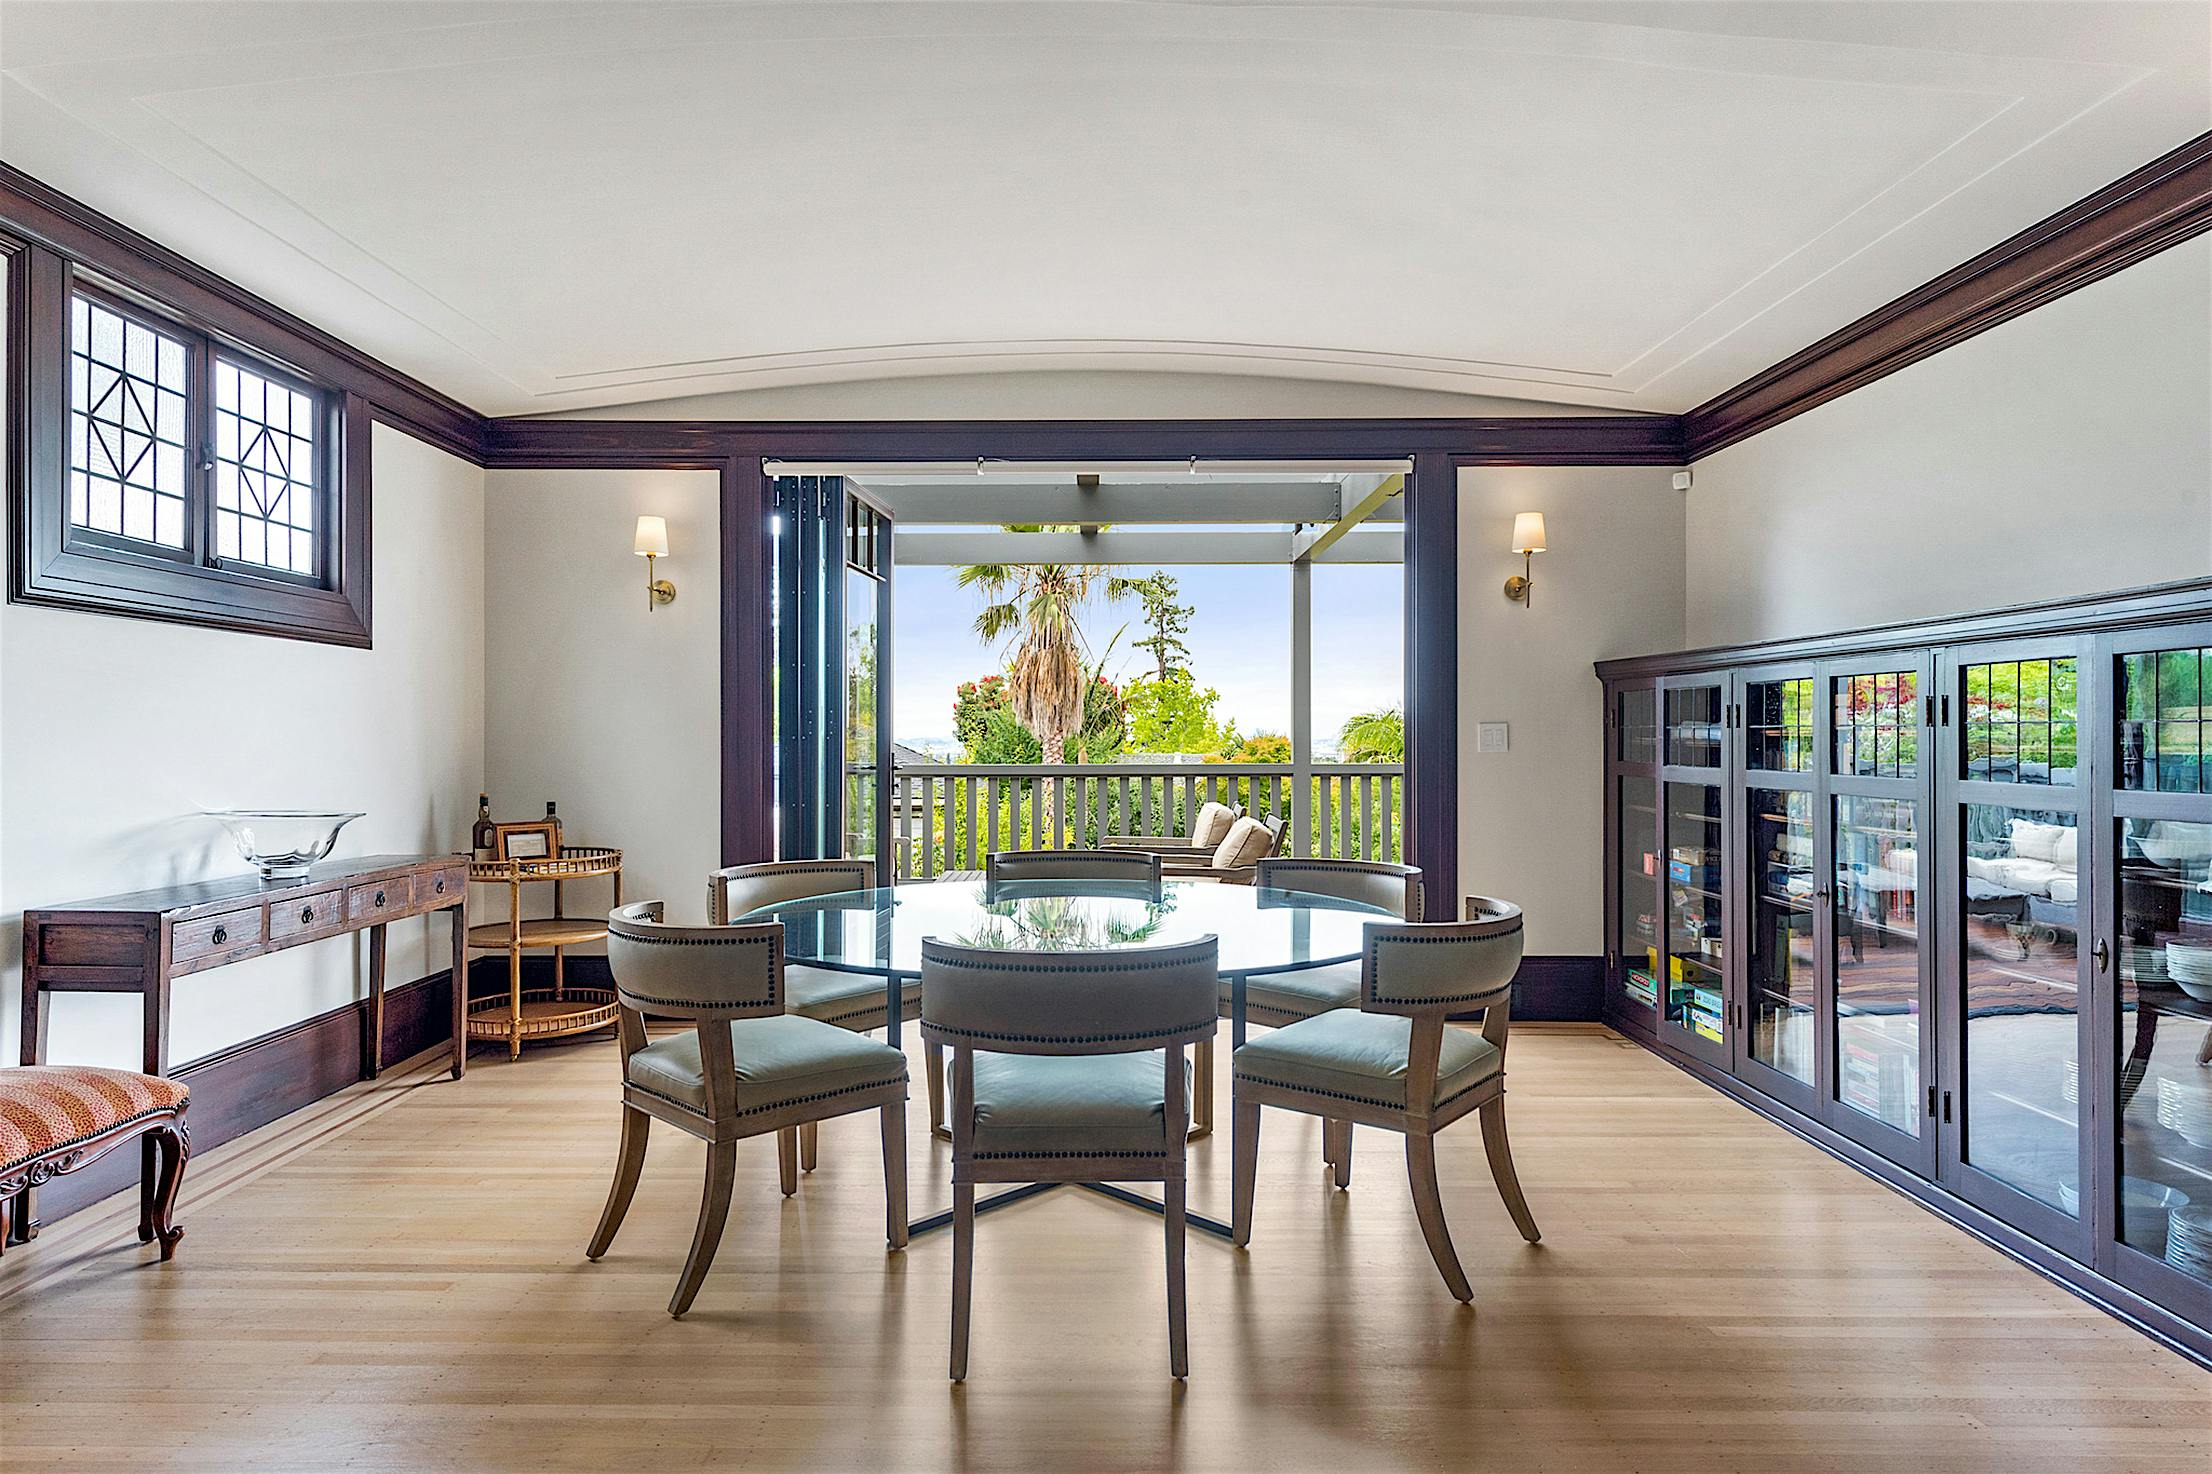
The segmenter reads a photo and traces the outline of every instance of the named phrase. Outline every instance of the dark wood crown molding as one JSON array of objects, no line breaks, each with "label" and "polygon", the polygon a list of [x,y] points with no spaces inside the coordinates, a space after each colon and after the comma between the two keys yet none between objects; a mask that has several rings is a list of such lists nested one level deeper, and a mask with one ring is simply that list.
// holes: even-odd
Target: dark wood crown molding
[{"label": "dark wood crown molding", "polygon": [[1684,419],[1686,456],[1694,461],[2123,269],[2212,228],[2212,134],[2207,132],[1688,412]]},{"label": "dark wood crown molding", "polygon": [[0,162],[0,233],[38,244],[125,287],[143,293],[206,328],[293,367],[325,387],[365,400],[373,417],[473,463],[483,463],[480,446],[485,420],[475,411],[12,166]]}]

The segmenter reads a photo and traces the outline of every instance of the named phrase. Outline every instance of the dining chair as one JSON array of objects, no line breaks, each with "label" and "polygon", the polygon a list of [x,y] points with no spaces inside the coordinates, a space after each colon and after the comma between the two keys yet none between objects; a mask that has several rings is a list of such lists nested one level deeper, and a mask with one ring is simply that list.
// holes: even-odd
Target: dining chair
[{"label": "dining chair", "polygon": [[977,1183],[1159,1181],[1163,1186],[1171,1372],[1178,1379],[1188,1374],[1185,1292],[1185,1170],[1189,1088],[1183,1046],[1212,1036],[1217,1026],[1218,940],[1210,935],[1170,946],[1098,952],[1045,953],[966,947],[927,937],[921,955],[922,1033],[952,1049],[954,1241],[950,1375],[955,1382],[967,1376]]},{"label": "dining chair", "polygon": [[1139,884],[1157,892],[1162,881],[1162,863],[1158,853],[1132,849],[1100,850],[1076,849],[998,851],[987,856],[986,896],[1008,883],[1069,882],[1092,884]]},{"label": "dining chair", "polygon": [[[607,948],[619,1006],[617,1021],[623,1080],[622,1138],[610,1195],[585,1253],[595,1261],[607,1251],[628,1210],[644,1161],[650,1123],[658,1118],[708,1143],[705,1187],[694,1239],[669,1308],[672,1317],[687,1312],[716,1253],[731,1197],[738,1141],[857,1111],[879,1110],[885,1175],[887,1240],[896,1250],[907,1238],[905,1111],[908,1064],[900,1051],[827,1023],[788,1014],[781,923],[684,927],[665,924],[663,901],[626,904],[610,913]],[[646,1016],[687,1020],[692,1028],[649,1043]],[[779,1135],[779,1171],[785,1196],[796,1191],[796,1160]]]},{"label": "dining chair", "polygon": [[[875,888],[874,861],[842,858],[765,862],[725,867],[708,873],[709,920],[724,925],[765,906]],[[886,1027],[885,984],[880,976],[787,962],[785,990],[789,1013],[863,1033]],[[942,1126],[944,1116],[942,1051],[932,1048],[925,1055],[926,1087],[932,1127]],[[810,1173],[818,1165],[818,1126],[810,1123],[794,1131],[799,1168]],[[902,989],[902,1021],[918,1018],[919,983],[911,980]]]},{"label": "dining chair", "polygon": [[[1311,857],[1270,857],[1256,862],[1255,885],[1262,889],[1316,895],[1383,908],[1409,922],[1421,920],[1423,905],[1423,871],[1418,867],[1389,862]],[[1275,1029],[1334,1009],[1358,1007],[1362,964],[1356,960],[1320,967],[1248,978],[1246,993],[1246,1021]],[[1348,1120],[1324,1119],[1322,1156],[1334,1168],[1338,1187],[1349,1185],[1353,1130]],[[1221,1001],[1223,1016],[1228,1016],[1233,1002],[1229,988],[1223,987]]]},{"label": "dining chair", "polygon": [[[1540,1236],[1514,1173],[1506,1131],[1504,1089],[1512,981],[1522,957],[1522,913],[1517,906],[1486,898],[1471,898],[1467,922],[1370,924],[1366,931],[1358,1006],[1291,1023],[1237,1049],[1233,1057],[1233,1242],[1246,1246],[1251,1235],[1261,1109],[1267,1105],[1403,1133],[1413,1202],[1426,1245],[1452,1294],[1463,1303],[1473,1298],[1443,1217],[1433,1147],[1434,1133],[1470,1112],[1479,1112],[1488,1162],[1501,1197],[1523,1238],[1533,1244]],[[1482,1009],[1480,1034],[1447,1025],[1447,1013]]]}]

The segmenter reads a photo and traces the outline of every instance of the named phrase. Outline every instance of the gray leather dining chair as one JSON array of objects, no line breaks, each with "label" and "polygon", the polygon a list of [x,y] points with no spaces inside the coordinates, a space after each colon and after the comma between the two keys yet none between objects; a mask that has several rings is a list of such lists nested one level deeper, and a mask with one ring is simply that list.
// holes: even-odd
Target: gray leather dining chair
[{"label": "gray leather dining chair", "polygon": [[[1233,1239],[1240,1247],[1250,1241],[1262,1107],[1270,1106],[1402,1132],[1416,1215],[1429,1251],[1452,1294],[1463,1303],[1473,1298],[1443,1217],[1433,1146],[1434,1133],[1472,1112],[1479,1112],[1488,1162],[1501,1197],[1525,1241],[1540,1237],[1515,1175],[1506,1133],[1504,1091],[1512,982],[1522,957],[1522,915],[1511,903],[1472,897],[1468,922],[1372,924],[1367,928],[1358,1005],[1295,1022],[1244,1045],[1233,1055]],[[1484,1012],[1480,1034],[1447,1025],[1447,1014],[1473,1008]]]},{"label": "gray leather dining chair", "polygon": [[[1382,908],[1410,922],[1421,920],[1424,900],[1423,873],[1419,867],[1389,862],[1309,857],[1273,857],[1257,862],[1255,884],[1260,887],[1323,896]],[[1274,1029],[1336,1009],[1358,1006],[1362,963],[1356,960],[1328,966],[1254,977],[1247,982],[1246,1021]],[[1353,1132],[1349,1121],[1326,1118],[1323,1131],[1323,1157],[1334,1169],[1338,1187],[1349,1185]],[[1231,1011],[1231,992],[1224,986],[1220,1003],[1225,1017]]]},{"label": "gray leather dining chair", "polygon": [[1171,946],[1098,952],[1044,953],[967,947],[925,938],[921,961],[923,1034],[952,1050],[954,1248],[950,1374],[956,1382],[967,1375],[977,1183],[1160,1181],[1164,1198],[1170,1358],[1173,1377],[1188,1376],[1185,1288],[1187,1077],[1183,1046],[1212,1036],[1217,1027],[1218,939],[1210,936]]},{"label": "gray leather dining chair", "polygon": [[[623,1082],[621,1143],[610,1195],[585,1253],[595,1261],[607,1252],[627,1212],[642,1170],[651,1120],[666,1122],[708,1143],[705,1186],[694,1239],[668,1310],[673,1317],[687,1312],[715,1256],[732,1193],[738,1141],[853,1112],[879,1109],[885,1173],[887,1242],[896,1250],[907,1238],[905,1111],[907,1071],[905,1055],[882,1043],[820,1021],[786,1014],[783,929],[779,923],[686,927],[664,924],[664,903],[654,899],[618,907],[609,915],[608,956],[619,1004],[617,1023]],[[648,1016],[687,1020],[692,1028],[653,1042],[644,1023]],[[779,1153],[785,1195],[796,1189],[789,1153]]]},{"label": "gray leather dining chair", "polygon": [[1162,876],[1161,858],[1156,852],[1132,849],[1097,850],[1079,849],[993,852],[987,858],[986,895],[1004,884],[1067,881],[1082,883],[1143,885],[1158,891]]},{"label": "gray leather dining chair", "polygon": [[[763,906],[875,888],[875,867],[872,860],[839,858],[752,863],[716,869],[708,874],[709,920],[724,925]],[[789,1012],[864,1034],[886,1026],[885,987],[881,976],[787,962],[786,991]],[[818,1164],[818,1129],[811,1122],[778,1142],[786,1156],[795,1151],[798,1168],[811,1172]],[[931,1049],[926,1059],[926,1085],[932,1127],[943,1124],[942,1052]],[[918,1018],[919,983],[909,981],[902,990],[902,1021]]]}]

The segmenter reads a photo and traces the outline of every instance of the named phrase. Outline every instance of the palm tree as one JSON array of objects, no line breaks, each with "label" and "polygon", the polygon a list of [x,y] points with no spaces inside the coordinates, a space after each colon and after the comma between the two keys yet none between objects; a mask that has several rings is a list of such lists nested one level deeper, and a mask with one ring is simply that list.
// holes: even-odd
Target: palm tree
[{"label": "palm tree", "polygon": [[1342,760],[1349,762],[1403,762],[1405,747],[1404,722],[1401,710],[1392,708],[1357,714],[1348,719],[1340,730],[1339,744]]},{"label": "palm tree", "polygon": [[1121,598],[1124,579],[1108,579],[1105,567],[1094,565],[1046,564],[1042,565],[969,565],[956,570],[957,584],[982,590],[990,601],[976,617],[974,629],[987,643],[1015,637],[1007,683],[1013,715],[1039,737],[1044,764],[1064,762],[1067,739],[1081,728],[1091,671],[1086,663],[1084,642],[1077,621],[1079,611],[1103,582],[1107,598]]}]

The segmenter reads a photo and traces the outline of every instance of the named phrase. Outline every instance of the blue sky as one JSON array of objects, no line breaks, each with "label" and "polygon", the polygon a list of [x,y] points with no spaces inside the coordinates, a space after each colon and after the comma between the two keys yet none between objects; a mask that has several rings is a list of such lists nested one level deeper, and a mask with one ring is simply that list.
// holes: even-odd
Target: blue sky
[{"label": "blue sky", "polygon": [[[1199,682],[1220,692],[1219,716],[1235,719],[1242,732],[1288,732],[1290,720],[1290,572],[1286,566],[1208,565],[1167,568],[1180,581],[1181,601],[1192,606],[1189,661]],[[1401,565],[1323,565],[1313,571],[1315,627],[1314,719],[1317,748],[1331,739],[1347,717],[1359,711],[1403,705]],[[956,586],[950,567],[898,567],[894,575],[893,721],[896,740],[915,746],[951,740],[953,691],[958,684],[1004,668],[1002,653],[986,647],[972,631],[982,595]],[[1137,600],[1092,609],[1082,623],[1094,658],[1127,625],[1107,660],[1107,673],[1119,682],[1149,667],[1149,654],[1131,647],[1144,634]],[[1132,567],[1121,572],[1140,578],[1155,570]]]}]

